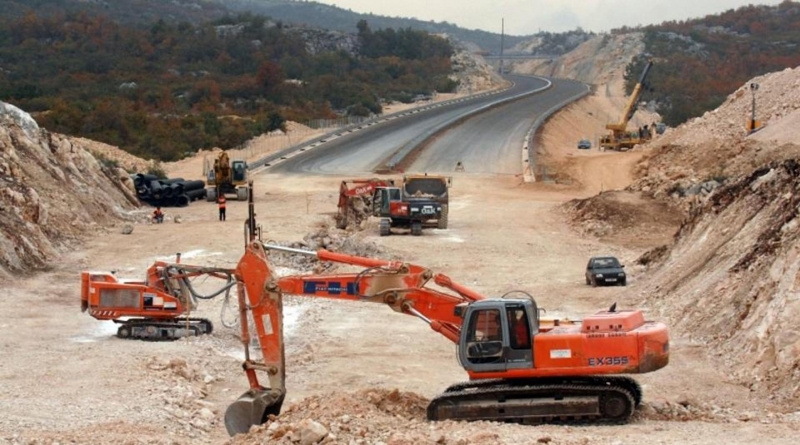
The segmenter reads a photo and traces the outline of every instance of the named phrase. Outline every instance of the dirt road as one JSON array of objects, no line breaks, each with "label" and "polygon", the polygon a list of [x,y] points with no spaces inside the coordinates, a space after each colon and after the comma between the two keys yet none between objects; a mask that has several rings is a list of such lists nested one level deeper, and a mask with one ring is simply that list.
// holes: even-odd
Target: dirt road
[{"label": "dirt road", "polygon": [[[198,314],[213,319],[217,328],[213,336],[166,343],[127,341],[115,338],[113,323],[97,321],[79,311],[79,271],[86,269],[117,269],[119,276],[141,277],[152,260],[182,252],[184,263],[233,267],[242,251],[242,223],[247,213],[244,203],[229,203],[227,223],[217,221],[215,205],[199,201],[184,209],[170,209],[164,225],[137,225],[132,235],[121,235],[118,229],[100,229],[84,250],[67,253],[51,272],[6,283],[0,332],[0,442],[19,443],[220,443],[228,439],[221,421],[224,410],[247,386],[240,368],[241,353],[234,332],[220,324],[221,299],[202,303]],[[580,317],[617,302],[622,306],[636,306],[642,299],[637,293],[637,270],[631,263],[645,248],[608,245],[576,235],[566,225],[556,207],[567,199],[587,194],[578,187],[523,185],[516,176],[472,176],[455,174],[449,230],[426,232],[421,238],[402,235],[380,238],[374,221],[358,236],[357,244],[379,244],[387,255],[430,267],[488,295],[498,296],[513,289],[529,291],[550,316]],[[414,318],[397,314],[380,305],[289,299],[288,406],[300,403],[308,396],[341,397],[361,389],[380,388],[413,392],[427,398],[467,376],[456,362],[454,346]],[[725,371],[712,368],[705,359],[703,347],[679,338],[672,338],[672,362],[664,370],[638,378],[645,390],[645,406],[630,425],[582,427],[444,423],[436,427],[446,438],[467,437],[461,443],[532,443],[547,436],[555,443],[786,443],[794,437],[800,419],[762,401],[750,399],[746,388],[726,383]],[[332,223],[339,178],[265,175],[256,178],[256,210],[267,240],[293,241]],[[629,265],[629,287],[592,288],[583,285],[583,269],[589,255],[614,253]],[[414,428],[426,430],[429,424],[417,418]],[[171,222],[180,213],[182,224]]]}]

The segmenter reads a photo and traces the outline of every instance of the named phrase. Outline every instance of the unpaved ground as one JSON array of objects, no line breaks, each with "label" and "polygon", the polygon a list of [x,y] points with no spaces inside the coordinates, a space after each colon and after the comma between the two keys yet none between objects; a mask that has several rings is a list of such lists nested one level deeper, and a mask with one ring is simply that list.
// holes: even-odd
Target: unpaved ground
[{"label": "unpaved ground", "polygon": [[[217,222],[215,206],[198,203],[180,211],[183,224],[137,225],[132,235],[100,230],[85,250],[73,252],[50,272],[8,284],[0,330],[0,408],[0,438],[14,444],[38,439],[42,443],[221,443],[228,439],[221,420],[225,407],[246,388],[235,334],[219,324],[221,300],[202,303],[198,314],[211,318],[219,329],[210,337],[167,343],[124,341],[113,337],[114,327],[78,312],[79,272],[84,269],[116,269],[121,276],[141,277],[152,260],[182,252],[184,263],[233,266],[242,251],[242,227],[247,207],[235,202],[229,205],[228,222]],[[427,232],[421,238],[400,235],[381,239],[373,222],[359,235],[361,244],[377,243],[389,254],[448,274],[457,281],[492,296],[520,288],[532,293],[551,316],[580,316],[619,301],[621,305],[636,305],[637,270],[631,263],[642,250],[602,244],[569,231],[555,207],[581,192],[548,189],[543,185],[524,186],[514,177],[455,176],[449,230]],[[347,414],[347,405],[335,400],[357,400],[359,389],[396,389],[430,398],[449,384],[466,379],[454,357],[454,346],[417,320],[376,305],[293,299],[289,303],[292,321],[288,341],[288,408],[293,405],[292,416],[312,416],[315,409]],[[645,388],[646,409],[628,426],[573,427],[443,423],[431,426],[420,418],[413,421],[375,421],[374,429],[397,427],[399,431],[435,431],[454,444],[459,436],[466,443],[532,443],[547,436],[555,443],[784,443],[793,436],[799,420],[748,396],[748,389],[725,382],[725,377],[704,360],[704,346],[674,337],[671,364],[662,371],[638,378]],[[292,242],[330,222],[339,178],[260,175],[256,179],[256,209],[267,239]],[[589,255],[613,253],[630,265],[630,287],[588,289],[583,283],[583,268]],[[308,396],[321,396],[309,405],[302,402]]]},{"label": "unpaved ground", "polygon": [[[212,318],[217,328],[212,336],[166,343],[118,340],[112,322],[99,322],[79,312],[79,271],[87,269],[117,270],[120,276],[140,278],[151,261],[181,252],[186,264],[234,266],[243,249],[242,225],[247,211],[242,203],[230,202],[228,222],[218,222],[215,205],[199,202],[184,209],[168,209],[166,225],[138,224],[131,235],[120,235],[119,228],[99,229],[85,247],[66,255],[46,273],[5,282],[0,335],[0,441],[11,443],[223,443],[229,440],[222,424],[223,411],[246,387],[235,331],[221,326],[222,298],[202,303],[196,315]],[[337,437],[329,443],[402,444],[422,443],[481,444],[559,443],[580,444],[696,443],[711,444],[794,443],[800,414],[751,394],[748,388],[732,383],[729,373],[708,361],[708,345],[672,334],[670,366],[655,373],[636,377],[644,386],[645,402],[631,424],[620,426],[524,426],[493,423],[426,422],[418,407],[449,384],[466,379],[455,358],[454,346],[419,321],[376,305],[295,298],[286,301],[288,397],[279,421],[234,441],[243,444],[290,442],[294,426],[313,418]],[[571,113],[592,112],[589,98],[553,119],[543,135],[542,153],[556,176],[569,179],[555,183],[521,184],[517,177],[455,174],[449,230],[426,232],[421,238],[400,235],[380,239],[374,221],[351,242],[361,251],[383,251],[383,255],[425,265],[487,295],[498,296],[517,288],[531,293],[550,316],[579,317],[615,303],[649,310],[638,279],[644,273],[632,260],[670,234],[667,225],[654,226],[649,237],[633,231],[606,238],[569,229],[562,203],[628,184],[641,153],[578,152],[573,143],[589,131],[582,125],[570,131]],[[256,177],[256,210],[267,239],[283,242],[298,241],[331,225],[340,178],[261,175]],[[626,264],[630,276],[628,288],[587,288],[583,283],[583,269],[589,255],[615,254]],[[640,206],[636,196],[607,194],[612,205]],[[187,172],[199,171],[194,160],[179,165]],[[182,224],[171,222],[180,214]]]}]

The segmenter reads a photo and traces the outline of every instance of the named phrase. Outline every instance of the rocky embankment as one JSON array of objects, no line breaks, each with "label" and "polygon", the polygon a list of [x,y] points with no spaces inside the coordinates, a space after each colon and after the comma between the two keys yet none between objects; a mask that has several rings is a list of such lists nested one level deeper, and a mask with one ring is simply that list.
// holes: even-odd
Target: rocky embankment
[{"label": "rocky embankment", "polygon": [[34,120],[26,113],[13,106],[0,102],[0,216],[0,278],[9,278],[20,273],[46,268],[49,261],[84,235],[91,232],[102,233],[102,228],[126,218],[129,211],[139,205],[125,182],[129,180],[126,171],[101,164],[86,148],[66,137],[40,129]]}]

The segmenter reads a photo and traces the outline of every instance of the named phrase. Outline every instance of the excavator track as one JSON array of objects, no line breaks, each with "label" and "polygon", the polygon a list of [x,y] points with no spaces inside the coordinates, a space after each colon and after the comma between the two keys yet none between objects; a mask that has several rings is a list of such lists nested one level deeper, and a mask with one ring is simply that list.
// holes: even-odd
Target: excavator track
[{"label": "excavator track", "polygon": [[634,399],[636,408],[640,405],[642,400],[642,389],[638,382],[630,377],[618,376],[584,376],[586,377],[548,378],[526,379],[511,380],[505,379],[490,379],[469,381],[457,383],[450,386],[445,390],[445,393],[450,392],[462,391],[467,389],[492,387],[502,385],[539,385],[547,383],[558,384],[600,384],[610,386],[618,386],[624,388],[630,392]]},{"label": "excavator track", "polygon": [[453,385],[430,402],[427,412],[428,420],[463,420],[472,421],[481,420],[529,423],[548,423],[571,424],[602,423],[618,424],[627,422],[641,401],[641,388],[635,380],[625,377],[594,377],[547,378],[520,380],[494,379],[490,380],[466,382]]},{"label": "excavator track", "polygon": [[121,325],[118,329],[117,333],[117,337],[125,339],[136,339],[150,341],[172,341],[183,337],[210,334],[213,330],[213,325],[210,320],[203,318],[179,318],[171,320],[148,319],[132,319],[120,321],[114,320]]}]

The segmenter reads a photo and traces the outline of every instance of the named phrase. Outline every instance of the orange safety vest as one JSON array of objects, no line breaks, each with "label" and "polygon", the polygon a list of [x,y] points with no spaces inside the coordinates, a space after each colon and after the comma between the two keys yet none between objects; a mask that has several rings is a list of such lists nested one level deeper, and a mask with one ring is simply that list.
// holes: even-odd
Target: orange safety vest
[{"label": "orange safety vest", "polygon": [[226,200],[224,196],[221,196],[219,199],[219,209],[225,209],[226,205]]}]

